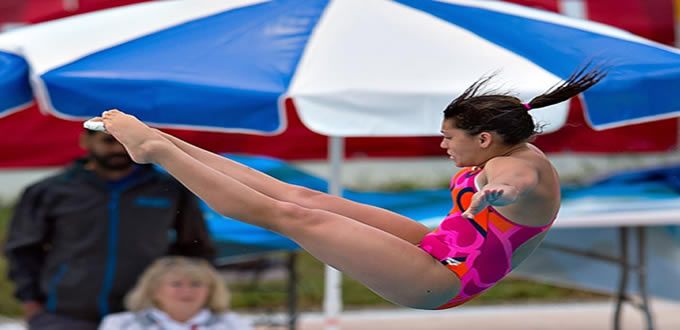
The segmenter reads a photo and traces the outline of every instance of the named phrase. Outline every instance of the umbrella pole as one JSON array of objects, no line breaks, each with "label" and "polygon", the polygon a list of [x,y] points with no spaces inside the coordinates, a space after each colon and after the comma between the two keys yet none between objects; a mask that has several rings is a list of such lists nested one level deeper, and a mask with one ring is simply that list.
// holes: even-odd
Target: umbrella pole
[{"label": "umbrella pole", "polygon": [[73,12],[77,11],[80,7],[79,0],[62,0],[62,5],[64,10],[68,12]]},{"label": "umbrella pole", "polygon": [[675,33],[676,31],[675,38],[675,45],[676,47],[680,47],[680,0],[676,0],[674,1],[675,23]]},{"label": "umbrella pole", "polygon": [[288,283],[288,330],[296,330],[297,326],[297,319],[298,315],[297,306],[297,280],[298,282],[296,268],[297,252],[293,251],[288,253],[287,266],[289,274]]},{"label": "umbrella pole", "polygon": [[585,0],[562,0],[558,2],[559,8],[560,13],[566,16],[583,19],[587,19],[587,11],[586,7]]},{"label": "umbrella pole", "polygon": [[[342,278],[342,274],[337,270],[327,265],[325,267],[325,284],[323,310],[324,310],[324,329],[329,330],[336,330],[340,328],[339,321],[339,317],[342,310],[342,298],[341,294]],[[335,136],[329,137],[329,158],[330,164],[329,187],[329,193],[338,196],[342,196],[341,175],[341,167],[344,157],[344,138]]]}]

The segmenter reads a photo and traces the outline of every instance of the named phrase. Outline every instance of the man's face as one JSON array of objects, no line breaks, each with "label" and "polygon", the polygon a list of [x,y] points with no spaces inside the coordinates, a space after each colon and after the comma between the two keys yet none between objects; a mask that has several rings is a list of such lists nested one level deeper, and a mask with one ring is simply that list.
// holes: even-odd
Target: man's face
[{"label": "man's face", "polygon": [[83,146],[89,153],[90,158],[95,162],[98,167],[104,170],[124,170],[130,168],[134,163],[122,145],[110,135],[102,132],[97,132],[93,134],[84,133],[83,142]]}]

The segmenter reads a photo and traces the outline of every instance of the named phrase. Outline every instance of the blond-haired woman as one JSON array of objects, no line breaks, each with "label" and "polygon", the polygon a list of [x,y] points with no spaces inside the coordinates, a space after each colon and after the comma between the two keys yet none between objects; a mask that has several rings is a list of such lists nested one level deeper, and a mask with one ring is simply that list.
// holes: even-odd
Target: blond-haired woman
[{"label": "blond-haired woman", "polygon": [[153,263],[142,275],[133,289],[126,297],[125,304],[129,312],[111,314],[104,319],[99,330],[209,330],[213,329],[228,330],[249,330],[253,328],[250,324],[233,313],[227,312],[229,301],[228,291],[223,281],[211,265],[204,260],[181,257],[164,257]]}]

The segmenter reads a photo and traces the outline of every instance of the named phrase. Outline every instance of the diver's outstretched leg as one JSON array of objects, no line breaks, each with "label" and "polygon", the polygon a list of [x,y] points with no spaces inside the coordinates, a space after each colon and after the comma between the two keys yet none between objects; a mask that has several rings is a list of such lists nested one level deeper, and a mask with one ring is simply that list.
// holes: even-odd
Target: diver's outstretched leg
[{"label": "diver's outstretched leg", "polygon": [[107,111],[103,117],[107,131],[122,143],[136,162],[145,163],[152,162],[160,165],[218,212],[224,215],[278,232],[292,239],[316,258],[346,273],[386,299],[398,304],[415,308],[431,309],[442,305],[457,294],[461,284],[455,275],[428,254],[412,244],[382,230],[325,210],[311,209],[289,202],[279,201],[259,192],[224,174],[211,168],[191,157],[161,135],[133,117],[117,111]]},{"label": "diver's outstretched leg", "polygon": [[424,235],[429,232],[427,227],[413,220],[390,211],[369,205],[358,203],[336,196],[299,186],[286,183],[244,165],[208,151],[202,149],[164,132],[156,131],[188,154],[202,163],[235,179],[259,192],[278,200],[294,203],[307,208],[325,210],[348,217],[387,232],[415,244],[419,243]]}]

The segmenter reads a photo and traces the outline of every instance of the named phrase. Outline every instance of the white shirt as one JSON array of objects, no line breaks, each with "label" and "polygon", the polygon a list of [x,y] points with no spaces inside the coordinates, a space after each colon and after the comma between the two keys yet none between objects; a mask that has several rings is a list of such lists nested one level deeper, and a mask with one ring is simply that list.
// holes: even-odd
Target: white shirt
[{"label": "white shirt", "polygon": [[[99,330],[252,330],[253,328],[250,323],[233,313],[214,314],[206,309],[202,310],[188,321],[184,322],[179,322],[172,319],[164,312],[154,308],[136,312],[126,312],[113,314],[106,316],[99,327]],[[195,324],[196,328],[192,329]]]}]

